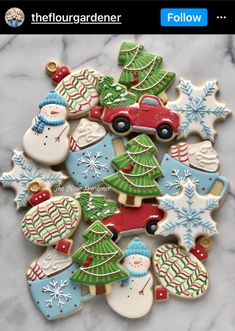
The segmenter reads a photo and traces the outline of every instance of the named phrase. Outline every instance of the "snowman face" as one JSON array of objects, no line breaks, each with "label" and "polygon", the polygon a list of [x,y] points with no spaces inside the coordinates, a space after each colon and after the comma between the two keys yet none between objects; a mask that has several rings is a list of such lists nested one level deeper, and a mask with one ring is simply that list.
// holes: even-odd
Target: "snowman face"
[{"label": "snowman face", "polygon": [[50,105],[44,105],[46,106],[42,107],[40,112],[46,119],[54,121],[60,120],[64,120],[66,118],[67,112],[65,107],[60,105],[52,104],[48,104]]},{"label": "snowman face", "polygon": [[136,254],[135,254],[127,256],[124,260],[124,264],[127,268],[130,271],[139,272],[143,272],[147,271],[150,267],[150,259],[147,257],[142,255]]}]

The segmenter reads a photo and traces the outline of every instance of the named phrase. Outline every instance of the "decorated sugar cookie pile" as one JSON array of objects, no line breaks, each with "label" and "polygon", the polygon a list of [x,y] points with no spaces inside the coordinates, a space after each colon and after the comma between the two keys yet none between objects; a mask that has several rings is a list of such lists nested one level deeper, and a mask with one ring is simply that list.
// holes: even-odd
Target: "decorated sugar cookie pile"
[{"label": "decorated sugar cookie pile", "polygon": [[[214,235],[218,234],[217,221],[213,214],[215,210],[221,207],[229,187],[228,181],[219,171],[219,157],[214,146],[216,135],[214,126],[217,121],[225,119],[231,112],[226,105],[217,101],[218,83],[212,79],[197,88],[189,80],[181,78],[178,86],[179,96],[177,100],[168,100],[166,92],[177,74],[162,68],[163,57],[148,52],[144,46],[129,42],[123,42],[117,59],[123,70],[118,81],[91,68],[80,68],[72,71],[66,66],[50,60],[46,67],[55,86],[39,103],[39,111],[32,114],[33,120],[22,139],[22,151],[14,150],[12,159],[13,167],[11,171],[3,173],[0,180],[3,186],[13,188],[16,194],[15,200],[17,209],[26,208],[26,213],[21,222],[22,235],[33,244],[44,247],[41,256],[35,258],[26,269],[26,275],[29,292],[35,304],[43,316],[49,320],[61,318],[80,310],[83,304],[96,296],[105,295],[108,304],[115,313],[127,318],[139,318],[145,316],[153,305],[174,295],[184,299],[200,298],[208,290],[208,272],[204,264]],[[119,244],[124,235],[132,236],[141,231],[151,237],[157,248],[152,253],[145,242],[134,236],[123,252]],[[65,195],[53,191],[54,186],[61,186],[61,193],[65,181],[71,179],[76,190]],[[79,222],[86,224],[81,247],[73,247],[72,236],[80,231]],[[162,160],[158,162],[157,146],[173,140],[170,149],[164,154]],[[113,191],[114,200],[96,193],[101,186],[106,191]],[[190,143],[185,140],[191,135],[198,136],[198,142]],[[159,236],[166,240],[164,244],[158,245]]]}]

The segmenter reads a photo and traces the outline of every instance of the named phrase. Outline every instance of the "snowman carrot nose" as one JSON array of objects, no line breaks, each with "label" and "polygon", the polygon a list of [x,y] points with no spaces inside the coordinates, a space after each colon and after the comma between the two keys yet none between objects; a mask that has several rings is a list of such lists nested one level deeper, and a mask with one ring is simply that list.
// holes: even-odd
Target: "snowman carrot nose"
[{"label": "snowman carrot nose", "polygon": [[60,112],[56,111],[51,111],[52,116],[54,114],[58,114]]},{"label": "snowman carrot nose", "polygon": [[134,261],[134,263],[135,265],[140,264],[140,260],[136,261]]}]

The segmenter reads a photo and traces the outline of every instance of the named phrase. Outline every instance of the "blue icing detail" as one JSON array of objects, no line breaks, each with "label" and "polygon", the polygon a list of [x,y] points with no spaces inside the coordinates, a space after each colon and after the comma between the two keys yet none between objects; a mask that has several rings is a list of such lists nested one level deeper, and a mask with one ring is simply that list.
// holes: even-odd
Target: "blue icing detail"
[{"label": "blue icing detail", "polygon": [[[225,118],[229,111],[224,105],[216,105],[215,95],[217,90],[216,81],[211,81],[207,82],[204,86],[200,88],[200,93],[197,91],[195,92],[191,81],[181,80],[180,87],[180,92],[184,95],[186,99],[183,105],[172,102],[169,102],[168,105],[173,111],[182,114],[181,117],[180,133],[185,136],[192,130],[193,132],[193,124],[197,123],[200,127],[202,137],[206,139],[213,140],[214,135],[212,123],[206,118],[210,115],[214,120],[218,119]],[[206,104],[209,99],[211,101],[209,105]]]},{"label": "blue icing detail", "polygon": [[196,191],[195,186],[189,181],[184,188],[184,195],[186,198],[186,202],[184,207],[179,207],[177,201],[173,201],[167,198],[161,200],[160,206],[165,210],[169,210],[175,214],[172,216],[172,220],[167,222],[163,222],[159,230],[159,234],[167,235],[175,233],[176,229],[180,228],[182,232],[181,242],[188,250],[195,245],[194,230],[201,229],[201,233],[204,233],[208,235],[212,235],[216,233],[216,226],[214,221],[210,217],[205,214],[206,211],[210,211],[214,209],[218,206],[218,197],[212,198],[205,201],[205,205],[201,208],[201,204],[198,208],[196,201],[194,200]]},{"label": "blue icing detail", "polygon": [[77,184],[81,187],[93,186],[101,182],[105,176],[113,174],[115,171],[111,164],[112,159],[115,157],[115,151],[113,147],[112,140],[115,139],[120,139],[122,138],[112,135],[108,134],[100,141],[93,145],[79,151],[74,152],[70,152],[65,162],[65,166],[68,173],[71,178]]},{"label": "blue icing detail", "polygon": [[39,107],[40,108],[44,107],[45,105],[54,104],[66,107],[69,105],[67,103],[62,96],[53,89],[54,90],[51,90],[45,98],[40,102]]},{"label": "blue icing detail", "polygon": [[161,163],[161,168],[163,172],[164,176],[158,179],[158,183],[161,189],[164,194],[175,195],[179,191],[180,183],[185,180],[189,179],[195,184],[197,188],[197,192],[202,195],[208,194],[217,180],[223,183],[223,189],[220,194],[221,199],[223,199],[228,188],[228,181],[217,172],[213,172],[215,173],[201,171],[190,167],[180,162],[173,158],[169,154],[165,154]]},{"label": "blue icing detail", "polygon": [[78,264],[74,263],[71,266],[60,273],[50,277],[39,280],[32,281],[28,281],[29,290],[33,299],[33,300],[38,308],[44,316],[46,318],[50,320],[56,319],[75,312],[81,308],[81,302],[89,300],[93,297],[90,294],[82,296],[81,293],[81,286],[70,281],[70,277],[74,271],[78,269]]},{"label": "blue icing detail", "polygon": [[12,159],[14,166],[19,169],[19,174],[17,175],[12,174],[11,171],[8,173],[4,173],[0,178],[0,182],[5,186],[10,186],[14,187],[15,183],[16,184],[20,185],[20,193],[17,195],[15,200],[18,208],[25,205],[27,202],[30,194],[27,184],[37,178],[39,178],[46,183],[51,185],[60,184],[66,177],[61,172],[57,172],[50,169],[50,172],[48,174],[48,167],[45,167],[29,159],[24,156],[23,152],[14,151]]}]

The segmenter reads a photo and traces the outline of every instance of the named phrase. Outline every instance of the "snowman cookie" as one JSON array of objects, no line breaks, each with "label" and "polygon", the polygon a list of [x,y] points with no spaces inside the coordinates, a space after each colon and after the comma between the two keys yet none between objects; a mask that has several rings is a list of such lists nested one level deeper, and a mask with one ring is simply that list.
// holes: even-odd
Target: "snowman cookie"
[{"label": "snowman cookie", "polygon": [[151,309],[153,302],[153,293],[152,289],[153,283],[153,276],[149,270],[151,263],[150,259],[151,257],[151,252],[141,240],[136,236],[129,244],[125,252],[125,256],[123,261],[123,265],[129,273],[129,278],[123,281],[115,283],[110,294],[106,295],[106,298],[109,305],[115,312],[124,317],[131,318],[140,318],[146,315]]},{"label": "snowman cookie", "polygon": [[52,60],[47,63],[46,68],[48,72],[51,76],[52,81],[56,86],[55,90],[64,98],[68,105],[68,117],[72,119],[82,116],[86,113],[99,102],[99,95],[96,88],[96,85],[99,74],[98,72],[92,69],[81,69],[75,70],[71,72],[68,66],[62,66],[55,61]]},{"label": "snowman cookie", "polygon": [[12,159],[13,167],[11,171],[3,173],[1,177],[0,176],[0,181],[4,187],[8,187],[14,189],[16,193],[15,203],[16,202],[17,209],[27,206],[30,193],[28,189],[28,184],[36,179],[41,180],[46,184],[47,188],[51,188],[56,185],[61,185],[68,177],[64,175],[62,171],[55,171],[48,167],[39,164],[29,159],[25,156],[23,152],[14,150]]},{"label": "snowman cookie", "polygon": [[153,256],[153,267],[156,276],[161,285],[156,286],[155,291],[155,300],[166,300],[170,294],[183,298],[192,299],[198,298],[205,294],[208,288],[209,283],[208,278],[208,274],[203,264],[193,254],[174,244],[164,244],[157,249]]},{"label": "snowman cookie", "polygon": [[215,97],[219,90],[217,81],[208,81],[203,85],[199,87],[194,86],[191,81],[181,78],[178,88],[180,94],[179,97],[176,101],[168,102],[167,106],[179,115],[181,124],[180,125],[178,139],[183,138],[187,138],[189,135],[194,134],[198,135],[204,140],[209,140],[214,142],[216,134],[214,127],[214,124],[219,121],[224,120],[231,112],[226,106],[226,105],[218,102]]},{"label": "snowman cookie", "polygon": [[63,98],[53,89],[39,104],[40,112],[34,119],[31,127],[26,132],[23,139],[23,147],[26,154],[34,160],[40,163],[48,165],[56,165],[62,163],[65,159],[69,151],[70,142],[69,137],[70,128],[69,124],[66,120],[67,114],[67,104]]},{"label": "snowman cookie", "polygon": [[65,167],[71,179],[81,187],[86,188],[99,184],[105,176],[109,175],[115,172],[111,164],[111,160],[117,155],[125,151],[124,141],[125,143],[127,139],[118,136],[107,134],[105,128],[101,125],[95,122],[90,121],[86,119],[82,119],[73,133],[71,139],[69,154],[65,161]]},{"label": "snowman cookie", "polygon": [[174,235],[179,239],[179,245],[186,249],[188,251],[195,246],[196,239],[201,236],[209,237],[217,234],[216,222],[212,219],[212,211],[218,208],[220,198],[210,194],[202,195],[197,192],[196,185],[189,179],[180,185],[180,192],[174,196],[166,195],[158,198],[159,206],[165,213],[164,219],[158,222],[156,233],[154,234],[163,236]]}]

